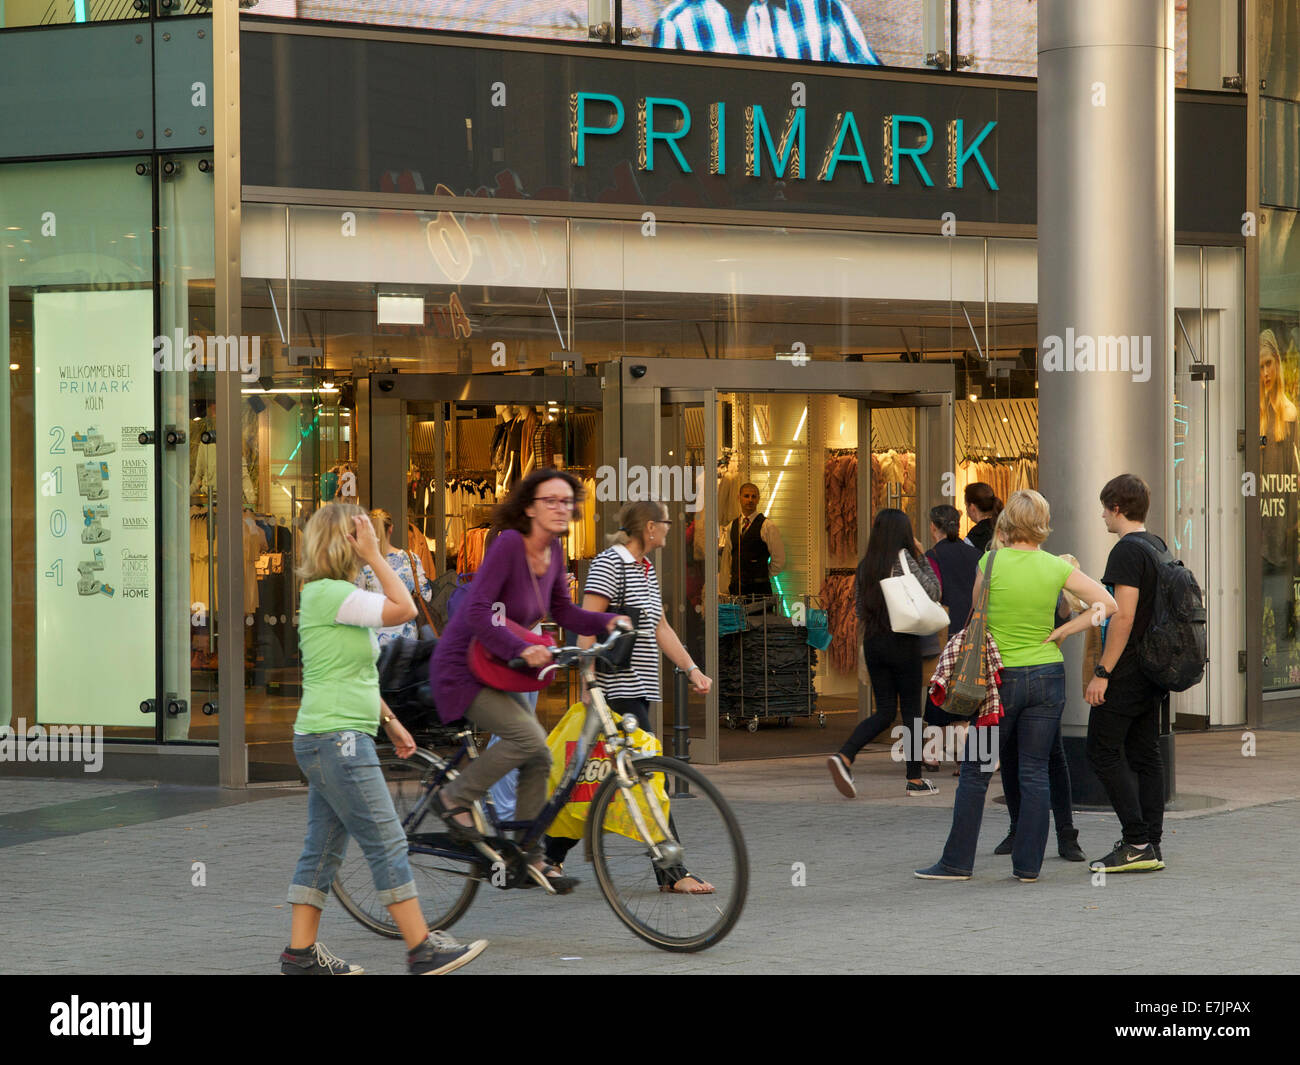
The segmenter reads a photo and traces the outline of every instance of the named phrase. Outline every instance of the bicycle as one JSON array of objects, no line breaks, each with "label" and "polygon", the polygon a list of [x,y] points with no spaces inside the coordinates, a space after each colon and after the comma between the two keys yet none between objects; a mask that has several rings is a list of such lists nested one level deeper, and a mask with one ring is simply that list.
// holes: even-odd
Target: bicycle
[{"label": "bicycle", "polygon": [[[543,675],[577,663],[590,693],[584,724],[556,788],[534,821],[500,821],[490,798],[474,805],[473,817],[484,842],[470,845],[454,842],[435,815],[439,831],[421,831],[433,792],[457,776],[457,766],[478,756],[472,728],[464,722],[445,727],[432,738],[459,743],[459,750],[449,759],[422,745],[410,759],[400,759],[390,747],[380,749],[380,763],[408,839],[409,855],[427,922],[432,929],[448,929],[467,912],[484,881],[502,890],[534,885],[524,855],[543,837],[574,792],[601,735],[610,766],[591,799],[584,838],[584,853],[594,865],[598,887],[617,917],[638,937],[666,951],[696,952],[718,944],[735,926],[746,902],[749,873],[747,850],[736,816],[713,784],[695,768],[672,757],[639,755],[629,741],[638,724],[630,714],[615,722],[594,667],[625,633],[619,630],[587,650],[575,646],[555,648]],[[356,858],[340,867],[332,888],[344,908],[366,928],[393,939],[400,935],[385,907],[377,900],[364,859]],[[716,890],[707,896],[663,890],[662,879],[684,865],[687,851]],[[672,819],[654,791],[658,783],[669,796],[685,795],[684,782],[691,796],[669,802]],[[517,658],[511,668],[527,668]]]}]

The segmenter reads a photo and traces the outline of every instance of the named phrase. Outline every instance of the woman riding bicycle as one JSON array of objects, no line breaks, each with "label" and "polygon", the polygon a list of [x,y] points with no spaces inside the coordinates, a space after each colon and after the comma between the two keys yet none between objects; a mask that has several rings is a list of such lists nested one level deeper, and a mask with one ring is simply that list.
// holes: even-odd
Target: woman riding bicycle
[{"label": "woman riding bicycle", "polygon": [[[571,600],[560,539],[582,499],[581,483],[569,473],[544,468],[521,479],[497,508],[494,525],[498,533],[470,584],[469,597],[445,628],[430,664],[431,687],[441,719],[449,723],[465,717],[478,729],[494,733],[500,738],[431,799],[431,808],[442,817],[454,839],[471,844],[482,839],[471,815],[472,804],[482,799],[492,784],[513,769],[518,769],[516,821],[535,819],[544,805],[551,759],[544,730],[518,693],[486,685],[472,671],[469,660],[471,640],[502,661],[521,658],[535,671],[553,661],[549,647],[527,640],[506,623],[535,631],[548,613],[559,626],[592,637],[629,620],[624,616],[579,609]],[[545,862],[538,847],[528,857],[535,876],[545,875],[556,894],[570,893],[577,882]]]}]

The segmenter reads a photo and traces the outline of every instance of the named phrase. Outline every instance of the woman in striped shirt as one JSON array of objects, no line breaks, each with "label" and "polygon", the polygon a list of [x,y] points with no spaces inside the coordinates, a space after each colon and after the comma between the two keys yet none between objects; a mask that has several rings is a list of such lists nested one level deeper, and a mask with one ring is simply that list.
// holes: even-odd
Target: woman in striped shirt
[{"label": "woman in striped shirt", "polygon": [[[649,703],[660,700],[659,657],[661,652],[688,674],[694,692],[707,695],[713,681],[696,665],[665,617],[660,587],[649,553],[665,545],[671,524],[665,504],[655,501],[627,503],[619,513],[619,530],[609,538],[612,545],[593,559],[584,591],[583,609],[600,613],[613,610],[624,614],[630,606],[640,610],[637,638],[628,670],[602,674],[601,682],[610,710],[617,715],[632,713],[643,728],[650,732]],[[705,894],[714,892],[711,884],[683,869],[658,872],[661,890],[687,894]],[[561,837],[547,837],[547,860],[558,867],[577,840]],[[581,636],[578,644],[589,647],[595,639]]]}]

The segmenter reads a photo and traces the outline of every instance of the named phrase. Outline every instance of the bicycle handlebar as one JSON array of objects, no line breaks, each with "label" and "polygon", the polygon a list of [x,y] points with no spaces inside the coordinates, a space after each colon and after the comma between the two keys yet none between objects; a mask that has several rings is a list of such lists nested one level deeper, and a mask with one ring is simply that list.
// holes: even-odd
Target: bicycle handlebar
[{"label": "bicycle handlebar", "polygon": [[[538,675],[539,679],[551,672],[585,659],[599,658],[612,649],[622,638],[633,634],[635,630],[620,623],[605,640],[585,649],[575,645],[550,648],[553,661],[540,669]],[[521,656],[511,659],[507,664],[511,669],[527,670],[532,668]]]}]

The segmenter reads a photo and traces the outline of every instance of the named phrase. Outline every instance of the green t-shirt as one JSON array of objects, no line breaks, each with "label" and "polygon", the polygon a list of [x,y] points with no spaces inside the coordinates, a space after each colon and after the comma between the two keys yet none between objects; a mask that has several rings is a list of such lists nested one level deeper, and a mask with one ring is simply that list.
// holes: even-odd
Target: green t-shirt
[{"label": "green t-shirt", "polygon": [[[1003,549],[998,550],[989,591],[988,612],[988,627],[1006,667],[1025,667],[1063,662],[1063,657],[1056,643],[1042,643],[1055,627],[1055,610],[1060,593],[1073,568],[1071,564],[1044,550]],[[985,572],[989,556],[985,554],[978,563],[981,573]]]},{"label": "green t-shirt", "polygon": [[294,732],[313,734],[350,730],[374,733],[379,725],[380,697],[377,668],[378,646],[373,629],[337,623],[335,619],[342,604],[357,588],[351,583],[339,580],[322,579],[307,583],[302,589],[299,617],[299,642],[303,666],[303,696],[294,726]]}]

